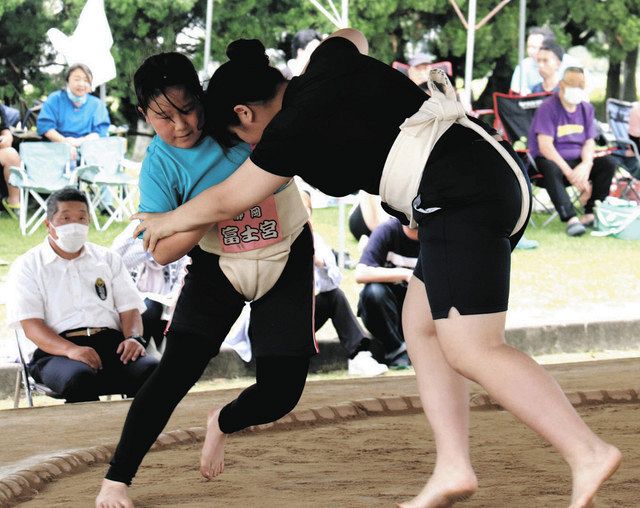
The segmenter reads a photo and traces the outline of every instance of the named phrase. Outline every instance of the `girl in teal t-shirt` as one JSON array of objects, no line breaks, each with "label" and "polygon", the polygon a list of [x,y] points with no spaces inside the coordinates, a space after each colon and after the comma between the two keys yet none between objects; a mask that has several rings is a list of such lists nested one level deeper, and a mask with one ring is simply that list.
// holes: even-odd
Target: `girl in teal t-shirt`
[{"label": "girl in teal t-shirt", "polygon": [[[192,260],[167,335],[167,345],[160,364],[133,401],[118,445],[96,502],[97,506],[130,505],[127,489],[143,458],[166,424],[175,407],[199,378],[244,307],[245,299],[229,281],[220,268],[220,256],[202,250],[197,243],[208,230],[208,226],[196,232],[180,233],[159,243],[153,254],[157,263],[166,264],[188,254]],[[303,390],[309,365],[309,357],[317,352],[313,330],[313,241],[307,224],[292,243],[288,261],[276,283],[267,293],[252,302],[250,333],[253,353],[256,359],[256,382],[225,407],[210,410],[200,466],[201,474],[209,479],[221,473],[224,467],[224,444],[226,435],[251,426],[275,421],[291,411],[296,405]],[[193,65],[186,57],[177,53],[163,53],[148,58],[136,72],[134,80],[140,113],[157,131],[143,163],[140,179],[140,211],[165,212],[174,209],[209,187],[229,177],[249,155],[249,147],[245,143],[226,151],[204,132],[203,92]],[[244,230],[246,239],[256,232]]]}]

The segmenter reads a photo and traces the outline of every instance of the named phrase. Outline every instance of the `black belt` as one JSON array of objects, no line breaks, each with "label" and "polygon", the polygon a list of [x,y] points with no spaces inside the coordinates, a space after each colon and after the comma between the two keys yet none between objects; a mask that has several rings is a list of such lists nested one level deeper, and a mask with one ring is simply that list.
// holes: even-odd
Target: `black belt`
[{"label": "black belt", "polygon": [[71,331],[64,332],[64,337],[89,337],[109,329],[106,327],[86,327],[88,328],[83,328]]}]

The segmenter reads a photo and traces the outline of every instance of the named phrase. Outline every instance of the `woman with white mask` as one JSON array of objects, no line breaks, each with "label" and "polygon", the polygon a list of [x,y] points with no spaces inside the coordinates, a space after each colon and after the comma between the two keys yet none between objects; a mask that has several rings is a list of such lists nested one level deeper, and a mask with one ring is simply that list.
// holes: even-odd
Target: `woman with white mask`
[{"label": "woman with white mask", "polygon": [[[566,231],[569,236],[579,236],[585,233],[586,229],[594,224],[593,208],[596,200],[602,200],[607,196],[616,166],[615,162],[610,156],[594,157],[596,132],[594,120],[594,108],[587,100],[584,71],[577,67],[568,67],[559,84],[559,91],[544,102],[535,113],[530,129],[528,148],[537,165],[538,170],[544,175],[545,187],[562,221],[566,223]],[[584,214],[579,219],[565,188],[570,185],[576,187],[580,193],[580,202],[584,207]]]}]

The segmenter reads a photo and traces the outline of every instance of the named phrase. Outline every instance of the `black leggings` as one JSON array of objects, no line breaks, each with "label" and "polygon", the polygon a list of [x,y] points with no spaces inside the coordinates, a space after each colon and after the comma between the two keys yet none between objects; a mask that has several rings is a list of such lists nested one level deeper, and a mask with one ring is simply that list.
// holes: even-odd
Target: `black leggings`
[{"label": "black leggings", "polygon": [[[176,406],[200,377],[211,359],[218,353],[219,344],[208,337],[170,331],[167,337],[167,346],[161,361],[156,370],[142,387],[133,401],[126,419],[121,438],[111,462],[106,478],[129,485],[145,455],[167,423]],[[272,356],[256,358],[256,383],[245,390],[233,401],[222,409],[219,420],[220,428],[226,433],[235,432],[250,426],[275,421],[293,409],[301,396],[304,387],[309,365],[309,357]]]}]

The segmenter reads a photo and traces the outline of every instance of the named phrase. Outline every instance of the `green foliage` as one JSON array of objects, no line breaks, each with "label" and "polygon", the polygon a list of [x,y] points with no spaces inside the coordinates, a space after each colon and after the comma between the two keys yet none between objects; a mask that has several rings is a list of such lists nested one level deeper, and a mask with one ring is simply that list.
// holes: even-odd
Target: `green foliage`
[{"label": "green foliage", "polygon": [[[115,123],[134,123],[136,118],[134,94],[131,85],[131,76],[144,58],[159,51],[176,50],[189,55],[197,68],[201,67],[206,0],[105,0],[105,6],[114,39],[113,53],[118,73],[117,78],[108,84],[108,94],[112,100],[112,116]],[[463,75],[467,33],[448,0],[350,0],[351,25],[361,30],[369,38],[372,56],[386,62],[406,59],[410,47],[426,48],[440,60],[451,60],[457,75]],[[41,71],[55,56],[48,53],[46,30],[55,27],[68,34],[74,30],[85,0],[61,0],[62,11],[54,16],[50,6],[56,3],[49,0],[3,0],[0,4],[0,99],[15,103],[19,94],[29,99],[55,89],[62,81]],[[603,0],[595,2],[580,0],[528,0],[527,5],[527,26],[548,24],[553,27],[562,45],[586,44],[595,55],[607,55],[614,61],[624,61],[625,55],[640,44],[640,2],[636,0]],[[259,38],[269,47],[281,48],[289,56],[290,36],[300,29],[311,27],[328,34],[335,29],[308,0],[214,0],[212,36],[212,59],[223,62],[227,44],[238,38]],[[474,78],[492,76],[489,87],[503,90],[517,59],[519,2],[513,0],[476,33],[474,57]],[[478,22],[498,4],[495,0],[478,0],[477,17]],[[459,0],[460,9],[467,16],[468,0]],[[25,82],[33,86],[30,96],[22,90]]]}]

